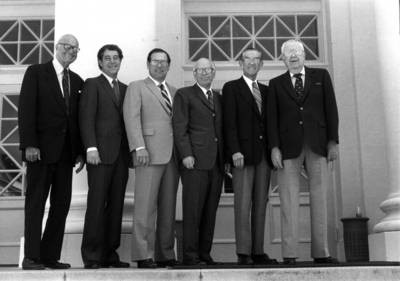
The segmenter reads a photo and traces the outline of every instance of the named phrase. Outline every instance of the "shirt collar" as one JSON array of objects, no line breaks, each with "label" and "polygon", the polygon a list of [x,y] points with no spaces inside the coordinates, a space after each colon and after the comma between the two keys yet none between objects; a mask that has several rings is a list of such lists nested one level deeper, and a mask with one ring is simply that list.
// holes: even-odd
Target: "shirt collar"
[{"label": "shirt collar", "polygon": [[208,89],[205,88],[201,86],[197,83],[196,82],[197,85],[202,91],[205,96],[207,96],[207,92],[209,89],[212,93],[213,91],[211,87]]},{"label": "shirt collar", "polygon": [[[299,73],[301,73],[303,78],[304,76],[305,78],[305,70],[304,65],[302,69]],[[291,78],[293,78],[293,77],[295,74],[291,72],[290,73]]]},{"label": "shirt collar", "polygon": [[149,75],[149,78],[154,82],[156,86],[159,86],[161,84],[165,87],[163,88],[167,88],[165,80],[160,83],[160,82],[156,80],[152,77]]},{"label": "shirt collar", "polygon": [[257,80],[254,80],[254,81],[244,75],[242,75],[242,76],[246,83],[252,91],[253,86],[252,84],[253,82],[257,82]]},{"label": "shirt collar", "polygon": [[113,79],[115,78],[112,78],[103,72],[102,73],[102,74],[107,80],[110,84],[111,85],[113,85],[113,80],[116,80],[118,83],[118,79],[117,78]]},{"label": "shirt collar", "polygon": [[[62,74],[64,69],[64,68],[56,58],[54,58],[53,61],[53,65],[55,70],[57,74]],[[67,69],[69,70],[68,66]]]}]

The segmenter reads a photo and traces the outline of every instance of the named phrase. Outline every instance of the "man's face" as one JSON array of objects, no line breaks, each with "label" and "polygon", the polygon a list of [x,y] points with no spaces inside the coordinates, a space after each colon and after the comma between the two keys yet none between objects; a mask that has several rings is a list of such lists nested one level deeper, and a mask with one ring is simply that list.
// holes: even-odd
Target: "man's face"
[{"label": "man's face", "polygon": [[72,36],[65,36],[60,39],[56,46],[56,57],[58,60],[64,67],[68,67],[70,64],[76,60],[79,49],[79,44],[76,38]]},{"label": "man's face", "polygon": [[196,65],[195,69],[193,73],[196,81],[199,85],[207,89],[209,89],[215,76],[215,69],[214,69],[212,64],[208,59],[202,58],[196,63]]},{"label": "man's face", "polygon": [[166,54],[162,52],[157,52],[159,53],[153,53],[151,56],[151,61],[147,63],[147,68],[148,66],[150,76],[156,80],[160,82],[164,81],[166,77],[169,70],[169,67],[168,58]]},{"label": "man's face", "polygon": [[262,60],[261,59],[261,54],[256,50],[249,50],[245,52],[244,52],[242,56],[242,58],[239,62],[240,66],[242,67],[243,73],[245,76],[253,80],[255,80],[259,71],[263,64]]},{"label": "man's face", "polygon": [[290,43],[285,46],[285,47],[283,51],[283,55],[282,58],[285,64],[289,71],[293,73],[297,73],[300,72],[304,65],[305,57],[305,55],[304,51],[301,47],[300,43]]},{"label": "man's face", "polygon": [[103,52],[102,60],[97,61],[101,67],[102,71],[109,76],[113,78],[116,78],[121,64],[121,60],[117,51],[115,50],[105,50],[104,54]]}]

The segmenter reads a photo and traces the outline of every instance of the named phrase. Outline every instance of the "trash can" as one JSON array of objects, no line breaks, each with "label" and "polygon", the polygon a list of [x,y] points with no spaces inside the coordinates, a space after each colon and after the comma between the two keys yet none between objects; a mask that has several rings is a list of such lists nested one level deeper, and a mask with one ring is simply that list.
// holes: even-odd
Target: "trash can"
[{"label": "trash can", "polygon": [[341,220],[343,224],[344,242],[346,261],[349,262],[362,262],[369,261],[368,231],[368,227],[367,223],[370,218],[362,217],[356,217],[352,218],[342,218]]}]

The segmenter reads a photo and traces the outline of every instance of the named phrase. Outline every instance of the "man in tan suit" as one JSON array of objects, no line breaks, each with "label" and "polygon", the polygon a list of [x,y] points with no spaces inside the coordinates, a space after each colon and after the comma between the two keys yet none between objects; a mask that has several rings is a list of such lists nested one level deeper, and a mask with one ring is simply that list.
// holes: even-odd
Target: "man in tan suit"
[{"label": "man in tan suit", "polygon": [[124,117],[129,145],[133,160],[136,173],[134,190],[135,198],[133,217],[132,260],[137,262],[139,268],[150,268],[172,266],[176,264],[174,249],[174,232],[176,197],[178,182],[178,172],[173,150],[173,136],[171,120],[172,114],[172,103],[176,89],[164,81],[169,70],[170,58],[166,51],[157,48],[150,51],[147,58],[148,78],[130,83],[127,90],[123,108]]}]

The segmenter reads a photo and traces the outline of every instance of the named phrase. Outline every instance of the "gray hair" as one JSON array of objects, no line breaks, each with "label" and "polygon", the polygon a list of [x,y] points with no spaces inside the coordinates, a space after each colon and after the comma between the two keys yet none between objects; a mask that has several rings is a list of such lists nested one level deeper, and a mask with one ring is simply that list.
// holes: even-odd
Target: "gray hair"
[{"label": "gray hair", "polygon": [[285,49],[287,45],[292,44],[298,45],[303,52],[306,50],[304,50],[304,46],[303,44],[300,40],[296,39],[290,39],[286,41],[282,44],[281,48],[281,52],[283,55],[284,49]]}]

